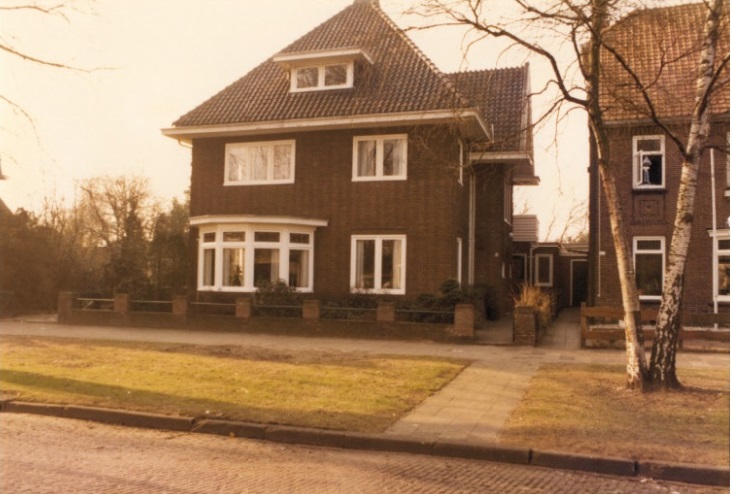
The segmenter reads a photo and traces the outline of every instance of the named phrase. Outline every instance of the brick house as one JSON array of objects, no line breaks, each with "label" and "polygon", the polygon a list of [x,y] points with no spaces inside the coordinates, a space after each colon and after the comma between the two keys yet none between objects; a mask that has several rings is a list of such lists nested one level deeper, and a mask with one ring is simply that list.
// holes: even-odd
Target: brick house
[{"label": "brick house", "polygon": [[464,285],[489,284],[505,295],[508,283],[506,272],[511,259],[512,186],[538,184],[533,169],[528,67],[442,74],[384,13],[375,0],[356,1],[163,130],[163,135],[192,144],[190,223],[197,243],[192,278],[199,300],[229,300],[264,283],[283,280],[298,291],[325,298],[360,292],[408,297],[435,292],[447,279],[457,279]]},{"label": "brick house", "polygon": [[[605,86],[602,101],[610,131],[611,149],[610,164],[616,168],[617,184],[632,250],[636,276],[642,304],[649,307],[657,306],[660,300],[665,267],[673,229],[681,170],[682,158],[672,139],[646,117],[642,102],[627,89],[633,86],[606,51],[601,61]],[[650,92],[662,121],[685,143],[688,135],[690,116],[694,101],[696,67],[699,62],[700,41],[706,14],[703,2],[671,7],[635,11],[610,28],[608,41],[626,56],[645,84],[649,84]],[[683,306],[689,312],[729,312],[729,72],[726,73],[726,86],[715,94],[712,105],[712,123],[709,144],[713,147],[704,152],[700,166],[693,227],[685,278]],[[589,305],[618,307],[622,305],[617,268],[608,215],[597,169],[594,165],[590,167],[590,204]],[[729,52],[729,5],[718,49],[718,56],[722,57]],[[591,151],[591,164],[595,158]]]}]

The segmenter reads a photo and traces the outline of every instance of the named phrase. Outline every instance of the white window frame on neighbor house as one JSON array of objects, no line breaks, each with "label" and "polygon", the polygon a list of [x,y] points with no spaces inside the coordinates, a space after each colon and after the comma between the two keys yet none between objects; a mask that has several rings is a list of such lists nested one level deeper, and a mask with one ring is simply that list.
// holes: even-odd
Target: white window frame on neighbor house
[{"label": "white window frame on neighbor house", "polygon": [[[315,91],[348,88],[353,87],[354,75],[354,61],[340,61],[292,67],[290,70],[290,92],[297,92]],[[344,82],[334,83],[328,80],[328,69],[335,67],[345,67],[345,78]],[[301,85],[299,75],[305,71],[313,71],[317,72],[314,84],[310,85]]]},{"label": "white window frame on neighbor house", "polygon": [[[665,189],[666,166],[665,151],[665,136],[661,135],[644,135],[640,136],[633,136],[633,189],[642,190]],[[653,158],[660,157],[661,163],[661,184],[644,183],[644,160]],[[645,141],[658,141],[659,145],[659,150],[648,151],[640,150],[639,145]]]},{"label": "white window frame on neighbor house", "polygon": [[[295,183],[295,140],[282,140],[280,141],[272,141],[229,143],[225,145],[225,161],[224,186],[254,185],[283,184]],[[276,147],[289,148],[288,159],[286,164],[287,176],[278,178],[276,176],[277,171],[275,165]],[[262,166],[266,168],[263,175],[259,170],[259,176],[253,178],[253,164],[250,160],[253,152],[258,148],[260,149],[265,161]]]},{"label": "white window frame on neighbor house", "polygon": [[[352,292],[365,292],[372,293],[401,295],[405,294],[406,281],[406,258],[407,240],[406,235],[353,235],[351,238],[351,251],[350,284]],[[385,287],[386,280],[382,279],[383,256],[378,254],[383,253],[384,241],[394,241],[400,243],[399,264],[396,268],[397,273],[398,287]],[[359,273],[363,268],[359,269],[359,251],[358,247],[359,243],[365,241],[374,241],[373,275],[372,286],[365,285],[359,278]]]},{"label": "white window frame on neighbor house", "polygon": [[[553,254],[544,254],[540,253],[534,255],[535,279],[535,285],[539,287],[553,287]],[[548,259],[548,279],[541,279],[540,276],[541,272],[540,265],[542,259]]]},{"label": "white window frame on neighbor house", "polygon": [[504,178],[504,189],[503,206],[503,210],[504,222],[509,225],[513,224],[512,223],[513,215],[513,186],[510,175],[507,173]]},{"label": "white window frame on neighbor house", "polygon": [[[256,291],[257,280],[258,260],[270,255],[269,265],[272,270],[267,281],[275,283],[281,280],[299,292],[313,292],[314,248],[314,226],[233,223],[200,225],[199,236],[197,285],[199,291],[250,292]],[[227,259],[232,260],[227,266]]]},{"label": "white window frame on neighbor house", "polygon": [[[406,180],[407,176],[408,150],[408,139],[406,134],[397,134],[393,135],[357,136],[353,138],[353,150],[352,181],[376,181],[399,180]],[[397,141],[401,147],[401,153],[400,172],[396,174],[385,175],[384,168],[384,145],[385,141]],[[360,175],[360,143],[374,142],[374,171],[372,175]]]},{"label": "white window frame on neighbor house", "polygon": [[[665,237],[659,236],[639,236],[633,238],[633,260],[636,279],[636,283],[638,283],[639,296],[640,300],[650,300],[652,301],[661,300],[665,273],[666,252],[665,245],[666,241]],[[637,279],[638,274],[637,265],[637,259],[638,255],[657,255],[661,256],[661,268],[659,294],[647,295],[640,293],[642,289],[641,285]],[[658,242],[658,247],[643,247],[638,245],[642,242]]]},{"label": "white window frame on neighbor house", "polygon": [[[723,231],[717,230],[717,234],[712,237],[715,242],[713,246],[713,254],[715,261],[716,270],[713,274],[713,297],[718,302],[725,302],[729,303],[730,299],[730,294],[720,294],[721,285],[720,280],[721,276],[721,272],[720,268],[722,264],[722,258],[726,257],[726,263],[729,267],[730,256],[729,241],[730,241],[729,230],[725,230]],[[729,290],[729,278],[727,281],[727,290]],[[726,246],[722,245],[726,242]]]}]

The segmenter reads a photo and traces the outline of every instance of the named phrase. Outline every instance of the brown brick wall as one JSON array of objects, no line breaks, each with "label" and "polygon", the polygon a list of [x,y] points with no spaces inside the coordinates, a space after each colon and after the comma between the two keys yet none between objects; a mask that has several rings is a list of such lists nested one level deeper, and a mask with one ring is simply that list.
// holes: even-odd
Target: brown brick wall
[{"label": "brown brick wall", "polygon": [[[666,188],[662,191],[632,191],[632,139],[634,135],[657,135],[662,134],[653,127],[638,127],[612,130],[612,164],[617,167],[618,188],[624,210],[631,249],[633,236],[664,236],[666,240],[666,250],[668,255],[675,214],[682,160],[678,150],[667,136],[665,143],[666,177]],[[704,155],[699,171],[695,216],[687,261],[684,300],[685,310],[692,312],[706,312],[711,309],[712,295],[712,241],[707,230],[712,228],[710,154],[708,150]],[[599,267],[596,254],[591,254],[591,271],[594,305],[603,306],[621,306],[617,267],[604,195],[600,195],[600,221],[592,220],[592,233],[594,240],[599,241],[599,250],[605,254],[600,256]],[[716,150],[715,155],[717,215],[717,228],[725,228],[730,213],[729,198],[725,196],[727,154]],[[724,148],[729,122],[714,124],[711,142]],[[596,208],[596,175],[590,185],[594,195],[591,208]],[[685,136],[688,131],[679,128],[678,135]]]},{"label": "brown brick wall", "polygon": [[[259,137],[201,139],[194,141],[192,166],[191,215],[246,214],[268,216],[291,216],[329,220],[328,226],[315,230],[314,291],[326,297],[349,293],[350,246],[351,234],[405,234],[407,238],[407,296],[436,292],[442,282],[456,276],[456,238],[462,236],[465,255],[462,266],[467,270],[467,187],[459,185],[455,168],[459,151],[454,137],[446,128],[430,127],[418,131],[410,128],[393,128],[362,131],[344,130],[271,135]],[[227,142],[296,139],[295,184],[251,186],[224,186],[224,149]],[[354,136],[409,133],[407,181],[352,182],[352,148]]]}]

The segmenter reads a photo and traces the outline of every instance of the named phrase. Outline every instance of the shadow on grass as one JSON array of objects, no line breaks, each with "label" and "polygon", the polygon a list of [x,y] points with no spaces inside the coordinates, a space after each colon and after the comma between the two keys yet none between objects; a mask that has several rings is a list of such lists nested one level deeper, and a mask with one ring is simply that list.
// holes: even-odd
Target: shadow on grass
[{"label": "shadow on grass", "polygon": [[[57,404],[107,407],[165,414],[176,414],[192,416],[196,418],[210,418],[240,420],[260,423],[289,425],[361,432],[380,432],[392,424],[398,417],[388,418],[376,415],[360,414],[331,410],[321,410],[315,411],[283,409],[252,406],[217,400],[208,400],[124,387],[50,376],[34,373],[12,370],[3,370],[0,382],[20,386],[26,389],[39,391],[28,401],[40,401]],[[30,399],[18,388],[3,391],[20,391],[19,400]]]}]

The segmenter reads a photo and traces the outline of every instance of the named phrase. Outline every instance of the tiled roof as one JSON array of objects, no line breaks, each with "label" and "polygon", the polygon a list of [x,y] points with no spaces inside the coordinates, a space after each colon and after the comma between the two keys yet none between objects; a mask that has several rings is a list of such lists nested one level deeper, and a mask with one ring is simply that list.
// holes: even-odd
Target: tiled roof
[{"label": "tiled roof", "polygon": [[491,70],[470,71],[448,74],[449,79],[453,82],[458,91],[477,105],[485,121],[492,128],[493,142],[490,151],[531,151],[531,141],[528,129],[530,122],[530,100],[527,96],[527,87],[529,83],[528,63],[522,67],[506,68]]},{"label": "tiled roof", "polygon": [[335,50],[358,47],[368,54],[373,63],[361,60],[356,63],[356,81],[353,88],[291,93],[287,72],[270,58],[235,82],[174,122],[175,127],[216,125],[330,117],[444,110],[471,107],[468,103],[453,90],[445,77],[427,58],[393,23],[375,3],[357,1],[284,49],[280,54],[323,50]]},{"label": "tiled roof", "polygon": [[[638,75],[643,84],[649,87],[649,93],[660,117],[680,117],[690,115],[694,106],[695,82],[707,9],[703,2],[670,7],[638,10],[622,19],[607,31],[605,40],[623,56]],[[601,57],[602,80],[604,89],[601,95],[601,102],[607,121],[619,121],[647,117],[647,110],[629,76],[615,60],[609,51],[603,50]],[[715,93],[712,104],[712,114],[729,113],[729,66],[727,66],[725,87]],[[717,48],[717,59],[729,52],[729,3],[726,3],[727,14],[721,28],[721,35]]]}]

